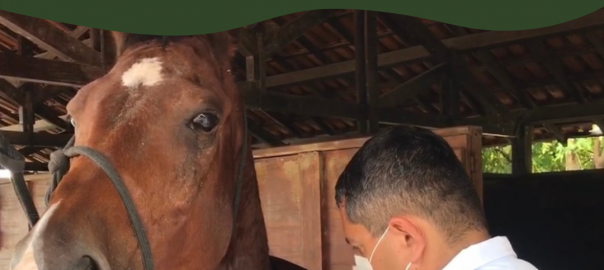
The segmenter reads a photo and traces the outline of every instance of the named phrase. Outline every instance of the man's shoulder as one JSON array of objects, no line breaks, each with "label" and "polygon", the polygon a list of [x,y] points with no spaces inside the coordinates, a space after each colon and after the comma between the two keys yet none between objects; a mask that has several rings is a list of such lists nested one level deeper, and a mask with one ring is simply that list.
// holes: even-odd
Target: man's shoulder
[{"label": "man's shoulder", "polygon": [[485,265],[475,270],[539,270],[535,266],[528,262],[518,258],[515,256],[506,256],[499,259],[492,261]]}]

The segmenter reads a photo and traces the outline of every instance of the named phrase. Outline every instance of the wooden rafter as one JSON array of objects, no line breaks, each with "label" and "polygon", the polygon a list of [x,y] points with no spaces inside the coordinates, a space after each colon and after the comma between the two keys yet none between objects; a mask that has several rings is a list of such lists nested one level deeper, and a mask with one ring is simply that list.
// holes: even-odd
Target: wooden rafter
[{"label": "wooden rafter", "polygon": [[[91,29],[90,28],[81,26],[77,26],[77,28],[71,32],[70,31],[69,36],[74,37],[72,38],[78,39]],[[51,60],[58,56],[49,51],[41,54],[35,55],[34,57],[43,59],[47,59]]]},{"label": "wooden rafter", "polygon": [[555,58],[552,58],[548,50],[544,45],[542,40],[529,40],[527,45],[529,49],[533,55],[537,60],[543,64],[544,68],[550,72],[556,80],[557,83],[561,86],[565,93],[578,103],[583,103],[587,102],[587,99],[580,89],[577,89],[566,76],[564,71],[562,62]]},{"label": "wooden rafter", "polygon": [[[601,11],[564,24],[535,30],[507,32],[484,32],[440,40],[433,35],[442,24],[434,23],[429,30],[424,23],[415,19],[402,23],[385,23],[382,16],[380,23],[390,29],[375,31],[376,37],[382,41],[374,49],[387,49],[400,48],[399,39],[406,46],[413,46],[377,55],[378,76],[375,89],[394,89],[380,99],[386,103],[375,110],[380,123],[414,125],[435,128],[470,124],[483,126],[484,133],[514,136],[515,121],[538,128],[542,125],[548,132],[538,131],[539,134],[552,134],[557,140],[563,140],[569,133],[561,130],[562,122],[587,121],[602,123],[604,116],[594,105],[577,106],[569,104],[550,108],[536,106],[541,89],[530,89],[536,97],[530,95],[527,88],[556,84],[570,86],[588,80],[604,78],[604,73],[598,70],[579,74],[563,74],[563,64],[559,65],[553,76],[538,80],[528,78],[517,81],[512,75],[513,65],[527,65],[540,60],[537,55],[531,54],[510,60],[495,60],[507,53],[521,53],[507,45],[517,48],[528,38],[541,41],[550,36],[587,33],[587,40],[593,47],[586,46],[574,51],[552,52],[547,55],[562,63],[561,56],[577,55],[586,58],[597,52],[604,58],[600,31],[588,32],[604,25]],[[261,142],[275,146],[291,139],[279,133],[275,136],[265,128],[274,122],[295,137],[317,136],[317,126],[329,135],[349,131],[354,122],[367,112],[369,104],[355,104],[353,86],[343,77],[354,78],[354,59],[333,64],[335,59],[350,59],[355,37],[337,19],[328,19],[311,35],[305,33],[311,26],[296,38],[294,32],[285,33],[286,20],[278,18],[280,28],[274,32],[261,32],[263,39],[253,40],[253,44],[261,48],[281,43],[261,58],[269,60],[265,68],[287,73],[270,76],[264,81],[259,75],[253,81],[265,83],[266,88],[239,82],[247,108],[260,109],[271,119],[267,122],[260,120],[251,126],[250,133]],[[0,77],[11,81],[0,81],[0,86],[17,92],[1,91],[2,99],[23,100],[22,89],[14,81],[53,84],[31,90],[33,103],[37,104],[59,93],[70,91],[87,83],[103,72],[99,70],[88,73],[87,66],[80,63],[66,63],[69,59],[59,58],[63,69],[54,63],[44,62],[44,68],[22,70],[18,67],[10,72],[0,64]],[[451,61],[449,51],[457,52],[457,65],[468,75],[459,77],[456,83],[438,75],[432,82],[443,81],[440,100],[442,106],[434,105],[440,98],[431,91],[416,95],[431,86],[425,66],[442,68],[441,75],[450,74],[444,71],[461,70],[448,64],[444,67],[439,64]],[[490,114],[485,116],[485,111],[501,113],[518,108],[516,104],[508,109],[492,92],[506,91],[524,108],[510,112],[504,120]],[[70,33],[68,29],[60,30],[90,48],[99,49],[97,33],[90,33],[90,40],[79,41],[88,30],[80,26]],[[16,63],[58,58],[51,51],[41,54],[39,49],[32,53],[9,57],[19,57]],[[4,124],[13,127],[16,117],[14,107],[5,103],[0,111]],[[49,113],[37,122],[46,123],[48,127],[68,126],[59,116]],[[320,28],[328,24],[337,31],[348,43],[339,38],[335,41],[326,39]],[[303,47],[301,52],[278,51],[292,41]],[[590,82],[591,99],[601,98],[598,82]],[[293,117],[281,117],[290,113],[298,116],[295,120],[313,127],[310,132],[302,132],[306,127],[293,125]],[[328,88],[344,86],[340,91],[323,91],[318,81],[330,78],[338,79],[319,82]],[[300,88],[312,95],[306,96],[281,94],[277,92],[300,92]],[[319,45],[311,41],[315,35],[326,40],[330,45]],[[471,68],[467,64],[475,60],[470,57],[465,61],[463,57],[472,53],[480,64]],[[296,67],[315,64],[324,66],[296,71]],[[79,73],[65,81],[64,75],[79,69]],[[475,118],[465,119],[460,116],[463,110],[463,115],[484,114]],[[480,75],[470,73],[487,70],[493,77]],[[41,161],[47,158],[35,153],[31,160]],[[411,85],[423,83],[428,85],[409,91]],[[481,96],[476,89],[489,92],[492,98]],[[568,38],[576,45],[580,42],[575,35]],[[238,66],[244,67],[243,58],[238,54]],[[458,83],[471,81],[470,85],[461,88]],[[27,46],[17,46],[20,52],[27,52]],[[66,96],[55,97],[64,105]],[[289,36],[293,38],[289,41],[278,39]],[[493,101],[500,104],[498,109],[492,106]],[[368,91],[371,87],[366,79],[365,86]],[[41,109],[34,107],[39,118]],[[336,118],[346,124],[330,121]],[[317,125],[309,123],[309,119],[317,121]],[[410,74],[420,74],[409,80]],[[493,84],[494,78],[501,86]],[[428,113],[416,113],[411,111],[424,111]],[[257,75],[264,74],[260,68]],[[34,54],[37,59],[27,57]],[[484,79],[485,85],[477,79]],[[22,130],[20,126],[12,130]],[[599,100],[595,104],[603,105]]]},{"label": "wooden rafter", "polygon": [[60,146],[64,146],[70,139],[72,135],[66,134],[59,134],[37,133],[32,133],[32,141],[29,141],[27,137],[23,136],[23,132],[7,131],[0,131],[0,134],[10,143],[16,145],[25,145],[39,147],[52,148]]},{"label": "wooden rafter", "polygon": [[530,110],[524,110],[512,112],[511,111],[509,120],[504,120],[498,121],[496,116],[485,116],[461,120],[464,124],[471,125],[477,125],[485,127],[503,126],[513,124],[514,120],[519,119],[523,123],[535,125],[536,124],[546,124],[581,121],[594,121],[591,119],[604,119],[604,100],[603,99],[584,104],[574,104],[554,106],[548,106],[540,107]]},{"label": "wooden rafter", "polygon": [[408,100],[416,97],[421,91],[426,89],[436,82],[443,80],[449,65],[442,63],[406,82],[398,86],[391,91],[381,95],[379,98],[379,105],[387,107],[399,105]]},{"label": "wooden rafter", "polygon": [[105,74],[103,70],[97,67],[60,61],[24,57],[5,53],[0,53],[0,78],[9,79],[14,79],[22,81],[58,85],[76,87],[80,87]]},{"label": "wooden rafter", "polygon": [[[446,39],[442,41],[446,46],[460,52],[466,52],[484,50],[519,42],[525,39],[534,38],[544,38],[550,36],[566,34],[576,31],[586,31],[604,26],[604,10],[600,10],[569,22],[543,28],[519,31],[505,32],[493,31]],[[355,68],[354,59],[333,64],[282,74],[267,77],[266,87],[274,87],[294,84],[316,80],[319,80],[354,73]],[[414,46],[414,47],[402,49],[380,54],[378,57],[378,68],[384,68],[391,67],[396,65],[429,59],[432,55],[422,46]]]},{"label": "wooden rafter", "polygon": [[334,15],[336,10],[324,9],[319,10],[313,10],[307,12],[298,18],[283,25],[275,35],[266,34],[273,37],[265,42],[264,52],[268,57],[275,51],[292,42],[301,36],[311,28],[321,23]]},{"label": "wooden rafter", "polygon": [[271,133],[262,128],[260,124],[257,123],[250,119],[248,119],[248,129],[252,136],[261,141],[272,146],[282,146],[287,145],[284,143],[278,138]]},{"label": "wooden rafter", "polygon": [[101,66],[101,57],[100,53],[85,45],[77,39],[53,26],[45,20],[0,10],[0,23],[13,31],[26,38],[43,49],[54,54],[64,61],[71,61],[96,66]]}]

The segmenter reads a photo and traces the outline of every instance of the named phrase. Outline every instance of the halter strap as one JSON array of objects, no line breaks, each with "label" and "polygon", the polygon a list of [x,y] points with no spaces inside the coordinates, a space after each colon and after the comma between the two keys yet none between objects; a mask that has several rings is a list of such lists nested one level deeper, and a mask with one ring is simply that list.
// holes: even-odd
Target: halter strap
[{"label": "halter strap", "polygon": [[[53,153],[55,157],[60,157],[61,160],[77,156],[85,156],[90,159],[106,173],[120,197],[126,209],[129,218],[135,231],[137,240],[142,253],[144,269],[150,270],[154,269],[150,247],[141,221],[131,197],[127,189],[124,184],[123,180],[118,173],[102,154],[97,151],[87,147],[79,146],[66,147],[66,150],[58,150]],[[53,181],[58,178],[57,185],[63,174],[59,173],[53,176]],[[48,200],[53,191],[49,188],[46,196]]]}]

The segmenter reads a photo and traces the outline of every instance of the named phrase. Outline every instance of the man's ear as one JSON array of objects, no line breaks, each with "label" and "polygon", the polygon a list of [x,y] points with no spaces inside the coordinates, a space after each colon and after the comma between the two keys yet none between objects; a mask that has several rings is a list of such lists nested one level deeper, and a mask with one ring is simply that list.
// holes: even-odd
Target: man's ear
[{"label": "man's ear", "polygon": [[411,249],[412,253],[410,259],[412,263],[419,259],[422,255],[424,251],[426,243],[424,232],[420,226],[412,219],[407,218],[403,217],[395,217],[390,220],[389,224],[392,228],[392,233],[395,235],[399,242],[398,244],[402,246],[400,247],[406,249]]}]

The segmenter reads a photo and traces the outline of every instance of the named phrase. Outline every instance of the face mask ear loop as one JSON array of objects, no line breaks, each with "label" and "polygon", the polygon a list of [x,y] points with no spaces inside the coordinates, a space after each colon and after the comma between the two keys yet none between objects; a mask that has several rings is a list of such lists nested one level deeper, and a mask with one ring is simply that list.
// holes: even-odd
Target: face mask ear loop
[{"label": "face mask ear loop", "polygon": [[369,261],[370,264],[372,260],[372,258],[377,248],[387,232],[389,228],[389,225],[382,235],[376,244],[371,254]]},{"label": "face mask ear loop", "polygon": [[408,270],[411,264],[411,262],[409,262],[409,263],[405,269],[406,270]]}]

